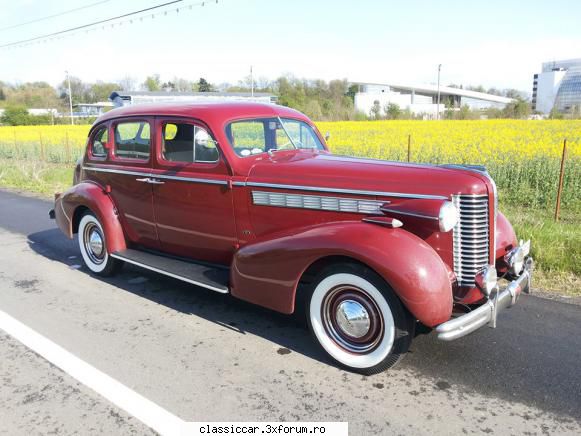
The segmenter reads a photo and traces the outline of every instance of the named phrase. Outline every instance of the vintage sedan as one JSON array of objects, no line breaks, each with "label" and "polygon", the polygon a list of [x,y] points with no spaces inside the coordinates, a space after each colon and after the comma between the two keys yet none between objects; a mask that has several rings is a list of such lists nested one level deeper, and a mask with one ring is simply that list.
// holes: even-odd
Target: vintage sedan
[{"label": "vintage sedan", "polygon": [[115,109],[100,117],[90,129],[85,154],[75,170],[73,188],[57,195],[51,215],[69,238],[77,234],[81,254],[88,269],[98,275],[112,275],[125,262],[284,313],[304,313],[315,340],[334,361],[351,370],[366,374],[381,372],[395,363],[407,352],[417,327],[434,329],[439,340],[452,341],[487,325],[495,327],[498,313],[516,302],[521,292],[529,292],[532,265],[529,242],[518,242],[509,221],[499,212],[495,184],[483,167],[448,165],[420,165],[331,155],[321,134],[308,118],[295,110],[275,105],[245,103],[134,105]]}]

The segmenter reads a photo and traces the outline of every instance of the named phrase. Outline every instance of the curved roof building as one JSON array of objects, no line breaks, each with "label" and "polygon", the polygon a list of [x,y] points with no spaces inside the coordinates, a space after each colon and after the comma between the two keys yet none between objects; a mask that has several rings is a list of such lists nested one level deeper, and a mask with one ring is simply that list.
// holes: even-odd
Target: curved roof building
[{"label": "curved roof building", "polygon": [[561,61],[545,62],[542,66],[542,72],[534,75],[533,88],[533,110],[547,114],[554,110],[561,112],[581,111],[581,59],[570,59]]}]

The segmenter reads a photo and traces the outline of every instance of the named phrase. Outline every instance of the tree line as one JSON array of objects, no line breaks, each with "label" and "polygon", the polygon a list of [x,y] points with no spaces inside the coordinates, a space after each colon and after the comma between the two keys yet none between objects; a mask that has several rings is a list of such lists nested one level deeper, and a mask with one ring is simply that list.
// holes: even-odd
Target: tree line
[{"label": "tree line", "polygon": [[[247,76],[235,84],[227,83],[214,84],[204,78],[193,80],[178,77],[162,80],[159,74],[152,74],[140,83],[132,77],[125,77],[113,82],[96,81],[91,83],[74,76],[69,77],[73,105],[80,103],[95,103],[107,101],[112,91],[136,91],[140,90],[164,92],[245,92],[268,93],[277,96],[279,104],[297,109],[313,119],[324,121],[381,119],[413,119],[419,117],[409,111],[391,103],[382,108],[379,104],[373,106],[368,113],[357,112],[354,105],[354,97],[359,87],[349,83],[346,79],[329,81],[302,79],[289,75],[282,76],[272,80],[263,77],[253,78]],[[29,82],[21,84],[12,84],[0,81],[0,108],[4,108],[4,114],[0,119],[1,124],[35,124],[56,123],[60,121],[51,114],[38,116],[28,114],[27,108],[55,109],[60,113],[67,113],[69,102],[69,83],[65,77],[55,88],[46,82]],[[524,100],[521,93],[515,90],[498,90],[471,86],[464,89],[491,93],[516,98],[516,103],[507,105],[505,109],[489,109],[483,113],[490,118],[522,118],[530,115],[530,103]],[[450,106],[442,113],[442,118],[453,119],[464,119],[479,118],[484,114],[465,106],[458,109]],[[451,87],[462,87],[452,84]]]}]

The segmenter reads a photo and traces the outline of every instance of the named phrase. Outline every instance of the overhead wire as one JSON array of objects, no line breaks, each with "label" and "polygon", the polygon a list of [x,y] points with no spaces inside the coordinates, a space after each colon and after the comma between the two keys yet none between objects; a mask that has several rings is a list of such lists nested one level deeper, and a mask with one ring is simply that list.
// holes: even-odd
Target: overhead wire
[{"label": "overhead wire", "polygon": [[[66,34],[79,31],[84,29],[88,32],[91,28],[108,23],[112,23],[111,26],[114,26],[115,22],[121,24],[128,21],[133,22],[133,19],[129,20],[121,21],[123,18],[132,17],[139,14],[144,14],[147,12],[180,3],[181,3],[185,0],[174,0],[139,10],[97,21],[67,29],[31,38],[0,45],[0,49],[3,49],[17,47],[28,45],[43,40],[50,40],[61,37]],[[192,8],[192,6],[203,6],[207,3],[211,3],[208,1],[200,1],[202,2],[193,3],[176,9],[177,12],[184,7]],[[167,10],[156,13],[158,14],[163,13],[167,15]],[[152,14],[152,18],[155,17],[156,14]],[[218,0],[214,1],[218,4]]]},{"label": "overhead wire", "polygon": [[58,17],[66,15],[75,12],[86,9],[106,3],[111,0],[101,0],[101,1],[83,6],[68,10],[62,12],[47,16],[42,17],[28,21],[12,25],[6,27],[0,28],[0,32],[28,25]]}]

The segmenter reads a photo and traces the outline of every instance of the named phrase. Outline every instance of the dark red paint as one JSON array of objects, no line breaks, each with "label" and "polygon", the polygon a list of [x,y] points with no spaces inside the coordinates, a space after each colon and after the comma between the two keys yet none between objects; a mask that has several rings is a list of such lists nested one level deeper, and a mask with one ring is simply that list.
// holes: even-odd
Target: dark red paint
[{"label": "dark red paint", "polygon": [[[279,151],[271,155],[265,153],[242,158],[234,153],[225,134],[225,125],[236,119],[277,116],[302,120],[312,126],[324,145],[324,139],[309,119],[297,111],[280,106],[249,103],[214,103],[210,104],[171,104],[141,105],[112,110],[97,120],[90,133],[88,145],[97,127],[106,126],[110,129],[107,158],[97,158],[86,152],[81,166],[105,169],[113,172],[96,172],[78,168],[75,177],[78,183],[57,199],[55,207],[58,226],[71,238],[74,231],[75,210],[80,206],[92,210],[103,224],[110,253],[131,246],[152,248],[169,254],[231,266],[231,291],[234,296],[286,313],[294,312],[297,287],[303,273],[316,261],[331,256],[345,256],[366,264],[384,278],[414,316],[426,325],[433,326],[449,320],[453,305],[453,294],[467,304],[482,301],[482,294],[475,288],[457,288],[453,271],[452,232],[440,232],[436,223],[385,212],[386,216],[400,219],[404,223],[402,228],[392,228],[362,221],[364,214],[253,205],[251,190],[376,200],[385,203],[387,208],[436,215],[441,202],[455,194],[486,194],[494,205],[494,187],[486,175],[462,169],[333,156],[328,151],[299,150]],[[185,164],[163,161],[161,150],[161,124],[168,120],[197,124],[206,128],[218,143],[220,157],[218,162]],[[152,148],[149,160],[140,161],[116,157],[113,152],[114,124],[123,120],[144,120],[150,123]],[[516,243],[512,228],[502,214],[498,214],[496,234],[493,224],[490,229],[491,238],[496,238],[496,254],[491,243],[490,262],[494,263]],[[317,192],[288,188],[246,186],[252,182],[259,183],[371,192],[376,194]],[[136,181],[144,176],[126,172],[155,176],[167,175],[199,180],[195,182],[165,179],[161,186]],[[405,198],[405,194],[444,197],[426,200]],[[495,210],[490,207],[490,222],[494,223]],[[221,184],[199,183],[210,179]]]}]

